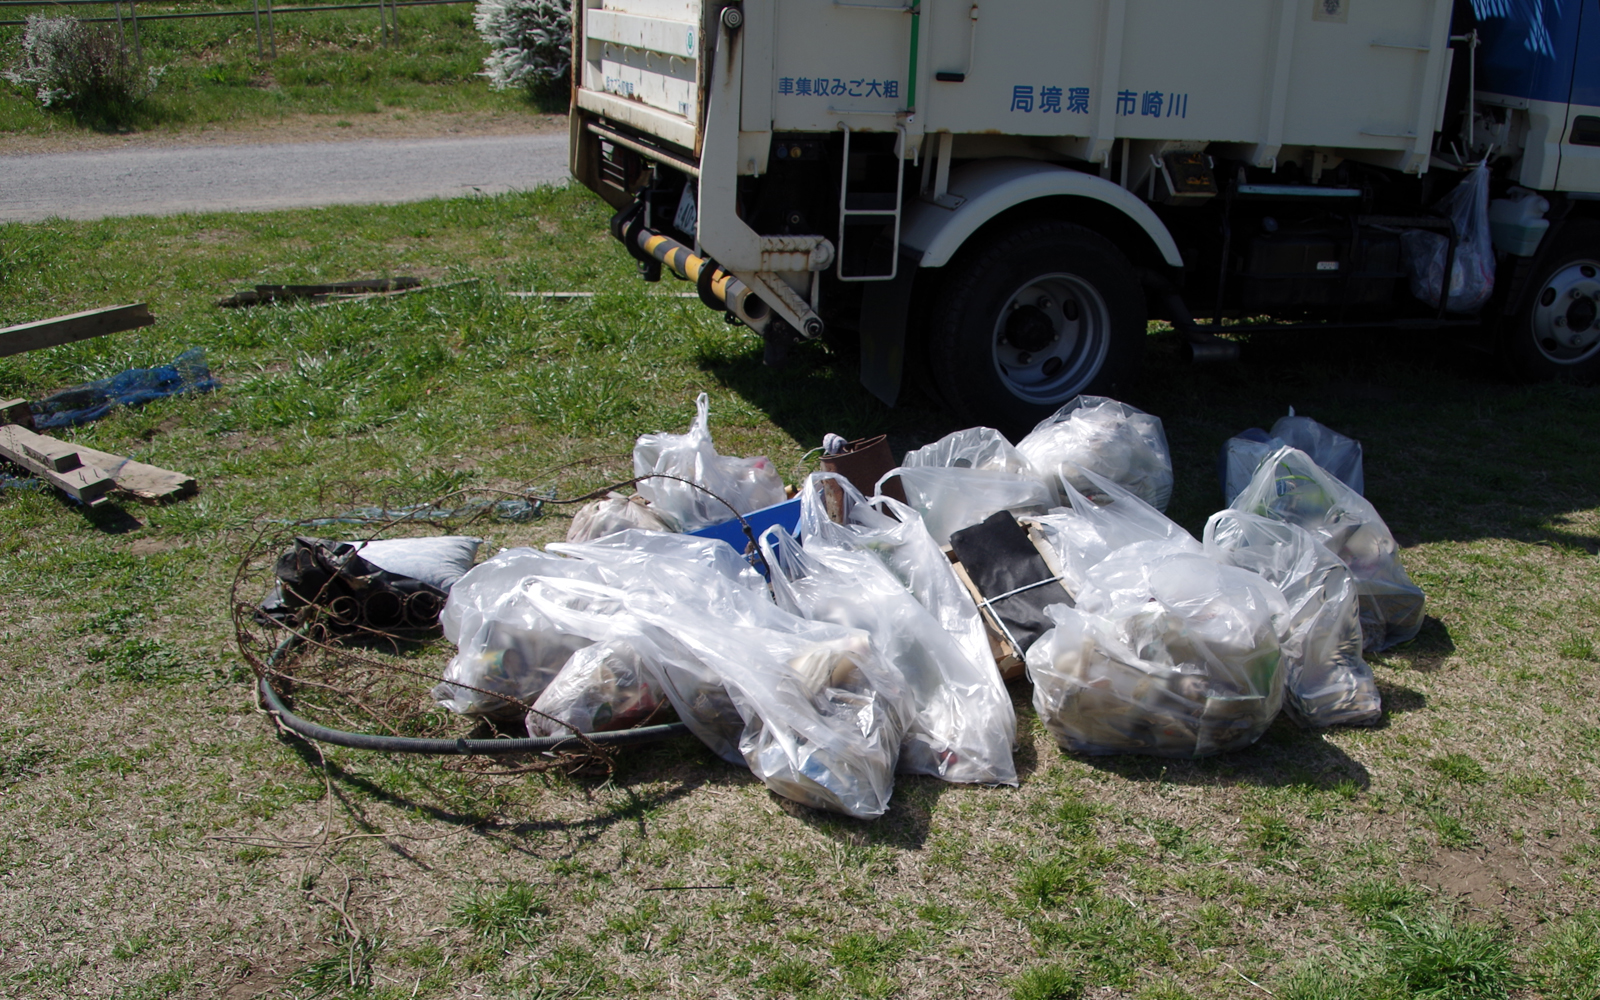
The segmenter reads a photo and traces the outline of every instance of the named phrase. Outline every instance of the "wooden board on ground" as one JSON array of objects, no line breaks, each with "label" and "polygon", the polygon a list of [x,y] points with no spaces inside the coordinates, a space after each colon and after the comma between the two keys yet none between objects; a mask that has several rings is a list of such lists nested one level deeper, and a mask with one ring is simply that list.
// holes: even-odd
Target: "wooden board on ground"
[{"label": "wooden board on ground", "polygon": [[146,304],[138,303],[88,311],[0,329],[0,357],[7,356],[151,325],[155,322]]},{"label": "wooden board on ground", "polygon": [[66,472],[92,463],[86,462],[80,457],[76,446],[45,435],[33,434],[22,441],[23,451],[32,458],[56,472]]},{"label": "wooden board on ground", "polygon": [[1001,676],[1005,680],[1011,680],[1022,676],[1025,671],[1025,663],[1021,655],[1006,637],[991,609],[983,603],[985,599],[971,579],[965,569],[947,547],[944,552],[950,560],[955,574],[979,608],[992,654],[995,660]]},{"label": "wooden board on ground", "polygon": [[26,399],[0,400],[0,425],[9,424],[15,424],[31,429],[33,425],[32,410]]},{"label": "wooden board on ground", "polygon": [[410,289],[421,285],[420,279],[413,277],[397,277],[392,279],[363,279],[325,284],[293,285],[257,285],[253,291],[243,291],[218,301],[217,306],[232,308],[299,299],[320,300],[331,295],[358,294]]},{"label": "wooden board on ground", "polygon": [[82,446],[75,446],[82,461],[104,471],[113,477],[118,488],[145,500],[162,501],[179,499],[197,492],[197,481],[191,476]]},{"label": "wooden board on ground", "polygon": [[98,506],[107,502],[106,495],[116,485],[113,479],[97,468],[90,466],[81,466],[65,472],[58,472],[31,456],[28,451],[29,444],[37,445],[38,435],[17,425],[0,426],[0,456],[28,470],[48,483],[89,506]]}]

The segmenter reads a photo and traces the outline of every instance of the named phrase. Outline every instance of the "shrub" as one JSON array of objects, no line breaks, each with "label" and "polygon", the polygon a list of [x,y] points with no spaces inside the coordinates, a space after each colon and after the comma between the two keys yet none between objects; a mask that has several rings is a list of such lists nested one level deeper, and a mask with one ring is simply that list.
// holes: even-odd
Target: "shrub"
[{"label": "shrub", "polygon": [[22,39],[20,59],[3,75],[14,84],[31,90],[43,107],[67,107],[80,115],[116,117],[126,113],[154,89],[161,70],[131,65],[110,27],[86,25],[75,18],[29,15]]},{"label": "shrub", "polygon": [[494,90],[502,90],[523,87],[535,93],[548,89],[566,79],[570,73],[571,23],[567,0],[479,0],[474,15],[474,25],[493,51],[485,58],[485,69],[481,75],[488,77]]}]

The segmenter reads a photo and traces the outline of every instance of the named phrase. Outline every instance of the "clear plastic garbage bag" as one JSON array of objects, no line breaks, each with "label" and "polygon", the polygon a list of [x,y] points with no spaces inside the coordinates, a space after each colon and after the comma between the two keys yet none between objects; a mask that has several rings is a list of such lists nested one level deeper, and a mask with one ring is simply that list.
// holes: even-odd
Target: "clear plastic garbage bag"
[{"label": "clear plastic garbage bag", "polygon": [[549,721],[553,718],[583,733],[625,729],[649,723],[665,723],[675,718],[661,684],[655,679],[663,658],[654,644],[640,635],[622,635],[577,650],[532,706],[534,710],[527,715],[526,723],[530,736],[566,735],[568,728]]},{"label": "clear plastic garbage bag", "polygon": [[1095,567],[1076,609],[1054,604],[1045,611],[1057,623],[1026,652],[1027,671],[1035,686],[1034,707],[1064,749],[1091,754],[1142,753],[1173,757],[1199,757],[1249,746],[1259,738],[1283,705],[1283,672],[1277,619],[1288,611],[1281,593],[1257,575],[1155,542],[1141,542],[1124,548]]},{"label": "clear plastic garbage bag", "polygon": [[574,517],[566,536],[568,542],[583,542],[631,529],[665,532],[673,530],[641,497],[629,497],[613,492],[606,497],[584,505]]},{"label": "clear plastic garbage bag", "polygon": [[562,629],[540,614],[522,595],[523,582],[539,576],[600,578],[593,568],[527,547],[504,551],[472,569],[455,583],[440,618],[446,638],[459,647],[444,671],[444,682],[434,688],[431,695],[443,706],[457,712],[518,719],[525,713],[516,703],[531,704],[577,650],[591,644],[592,638]]},{"label": "clear plastic garbage bag", "polygon": [[1269,433],[1258,428],[1250,428],[1227,441],[1223,449],[1222,470],[1224,501],[1230,504],[1248,485],[1260,464],[1285,445],[1303,450],[1320,466],[1361,495],[1365,490],[1362,446],[1359,441],[1345,436],[1308,417],[1296,415],[1292,406],[1288,415],[1279,419]]},{"label": "clear plastic garbage bag", "polygon": [[979,523],[1000,510],[1008,510],[1018,515],[1041,514],[1055,504],[1054,491],[1032,477],[996,470],[936,467],[900,467],[885,475],[876,486],[881,495],[884,482],[897,475],[910,506],[919,513],[928,531],[940,546],[949,544],[951,534],[962,528]]},{"label": "clear plastic garbage bag", "polygon": [[[972,662],[993,672],[998,670],[983,619],[969,591],[962,585],[948,559],[928,531],[920,515],[910,507],[882,494],[868,500],[840,475],[819,472],[810,476],[801,492],[800,535],[810,546],[816,539],[833,546],[868,552],[877,557],[898,582],[922,604]],[[835,487],[843,524],[829,517],[824,491],[830,482]]]},{"label": "clear plastic garbage bag", "polygon": [[1170,452],[1160,419],[1122,402],[1099,396],[1078,396],[1039,424],[1016,446],[1041,479],[1053,486],[1061,477],[1081,492],[1092,495],[1093,486],[1083,472],[1093,472],[1121,485],[1158,510],[1166,510],[1174,484]]},{"label": "clear plastic garbage bag", "polygon": [[1089,571],[1113,552],[1136,542],[1157,541],[1168,544],[1176,551],[1201,552],[1201,545],[1188,532],[1127,489],[1092,472],[1084,471],[1081,477],[1100,501],[1090,499],[1067,482],[1061,483],[1071,508],[1057,508],[1044,515],[1029,519],[1050,547],[1063,574],[1062,583],[1070,593],[1077,594],[1086,586]]},{"label": "clear plastic garbage bag", "polygon": [[[732,625],[689,608],[680,608],[670,616],[641,612],[647,635],[680,645],[692,664],[717,677],[744,724],[737,748],[748,768],[775,793],[802,804],[865,819],[879,817],[888,807],[902,736],[914,712],[902,675],[879,658],[865,632],[802,619],[774,607],[762,626]],[[698,733],[723,719],[720,712],[707,720],[670,685],[666,689],[681,717]]]},{"label": "clear plastic garbage bag", "polygon": [[658,533],[634,529],[581,543],[551,543],[548,551],[588,564],[588,570],[611,585],[634,594],[651,595],[658,605],[686,602],[727,621],[754,623],[773,604],[764,579],[738,552],[721,540],[671,533]]},{"label": "clear plastic garbage bag", "polygon": [[1318,465],[1303,451],[1284,446],[1260,466],[1248,487],[1233,503],[1232,508],[1298,525],[1306,529],[1348,567],[1356,580],[1365,652],[1375,652],[1416,637],[1424,618],[1424,593],[1411,582],[1401,562],[1394,537],[1372,504]]},{"label": "clear plastic garbage bag", "polygon": [[920,468],[956,468],[998,471],[1020,475],[1031,475],[1032,471],[1026,458],[997,430],[987,427],[975,427],[954,432],[926,446],[906,453],[901,463],[903,467]]},{"label": "clear plastic garbage bag", "polygon": [[[715,450],[709,429],[709,399],[703,392],[696,398],[697,416],[687,434],[658,433],[639,436],[633,452],[634,474],[639,477],[654,473],[675,476],[703,486],[704,490],[676,480],[661,478],[641,480],[637,486],[638,493],[649,501],[656,514],[669,521],[679,531],[690,531],[729,520],[735,514],[726,506],[730,503],[740,515],[785,501],[786,497],[781,479],[766,457],[739,458],[719,455]],[[706,490],[725,500],[725,504],[712,497]]]},{"label": "clear plastic garbage bag", "polygon": [[901,672],[913,701],[914,716],[905,733],[899,761],[900,772],[927,774],[953,782],[1017,784],[1012,752],[1016,737],[1015,713],[996,669],[973,662],[929,613],[872,553],[831,544],[826,538],[808,537],[804,546],[777,525],[761,535],[762,552],[772,570],[772,585],[779,608],[802,617],[866,631],[884,661]]},{"label": "clear plastic garbage bag", "polygon": [[[1492,295],[1495,279],[1495,259],[1488,213],[1490,174],[1485,161],[1476,166],[1434,207],[1449,215],[1455,226],[1458,242],[1451,271],[1446,310],[1455,313],[1470,313],[1479,311]],[[1433,308],[1439,305],[1448,251],[1448,238],[1443,234],[1425,230],[1404,230],[1400,237],[1413,296]]]},{"label": "clear plastic garbage bag", "polygon": [[1381,717],[1382,703],[1371,669],[1361,657],[1362,639],[1356,583],[1347,566],[1303,528],[1296,525],[1235,510],[1224,510],[1212,515],[1205,528],[1205,553],[1216,561],[1255,572],[1278,587],[1289,605],[1288,636],[1282,644],[1285,666],[1286,710],[1297,723],[1310,727],[1372,724]]}]

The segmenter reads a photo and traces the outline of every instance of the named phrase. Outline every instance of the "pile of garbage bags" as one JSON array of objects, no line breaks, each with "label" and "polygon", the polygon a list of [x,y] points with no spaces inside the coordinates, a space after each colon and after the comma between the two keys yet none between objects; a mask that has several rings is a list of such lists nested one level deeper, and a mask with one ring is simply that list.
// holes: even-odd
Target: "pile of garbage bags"
[{"label": "pile of garbage bags", "polygon": [[[1016,717],[995,656],[1008,645],[993,605],[1017,593],[984,593],[955,565],[950,536],[998,519],[1026,533],[1052,577],[1023,587],[1049,586],[1040,633],[1012,652],[1024,660],[1039,717],[1062,746],[1077,752],[1195,757],[1248,747],[1283,710],[1300,725],[1369,724],[1381,713],[1381,698],[1363,654],[1406,640],[1421,628],[1423,597],[1401,567],[1393,535],[1360,494],[1360,445],[1300,416],[1279,421],[1231,500],[1196,539],[1162,512],[1174,485],[1170,454],[1159,419],[1111,399],[1080,397],[1015,445],[990,428],[965,429],[908,454],[869,497],[838,474],[816,473],[799,486],[797,525],[763,530],[749,552],[683,530],[769,507],[786,496],[768,460],[719,456],[711,441],[706,396],[688,435],[645,435],[635,448],[635,471],[674,477],[639,482],[637,499],[614,495],[585,508],[568,542],[502,551],[455,581],[441,616],[445,636],[459,647],[433,697],[456,712],[523,720],[532,735],[606,731],[678,718],[722,759],[747,767],[778,795],[815,807],[869,819],[887,810],[897,772],[981,784],[1015,784]],[[1290,441],[1335,453],[1338,477]],[[903,489],[906,503],[884,494],[891,479]]]}]

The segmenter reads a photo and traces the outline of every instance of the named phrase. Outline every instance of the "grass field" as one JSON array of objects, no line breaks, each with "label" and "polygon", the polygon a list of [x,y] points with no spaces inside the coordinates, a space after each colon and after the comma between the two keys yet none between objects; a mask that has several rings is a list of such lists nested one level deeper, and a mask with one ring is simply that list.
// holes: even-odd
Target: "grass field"
[{"label": "grass field", "polygon": [[[994,790],[905,777],[885,818],[865,824],[790,806],[689,739],[626,751],[611,778],[533,775],[487,779],[447,763],[309,746],[279,736],[257,710],[232,638],[227,587],[261,520],[325,517],[367,504],[417,502],[460,486],[586,490],[623,474],[634,434],[687,426],[698,390],[711,393],[713,431],[723,452],[769,454],[792,481],[823,433],[889,432],[898,451],[955,429],[924,401],[887,411],[856,385],[852,358],[803,344],[783,374],[762,369],[760,341],[663,287],[643,286],[604,231],[605,208],[579,190],[387,207],[0,226],[0,324],[145,299],[162,321],[152,328],[0,361],[0,396],[32,396],[203,346],[224,385],[214,394],[156,402],[77,430],[77,440],[196,475],[200,495],[170,506],[86,511],[36,489],[0,489],[0,993],[22,997],[638,997],[1411,998],[1600,997],[1600,395],[1593,388],[1514,386],[1449,339],[1353,338],[1251,345],[1242,366],[1189,370],[1171,334],[1151,334],[1145,377],[1122,395],[1164,418],[1178,474],[1171,514],[1195,533],[1219,502],[1214,457],[1228,435],[1296,408],[1364,440],[1369,495],[1401,541],[1410,575],[1427,591],[1429,617],[1420,638],[1373,660],[1388,711],[1379,727],[1304,733],[1281,718],[1255,748],[1203,761],[1073,757],[1051,743],[1018,682],[1020,788]],[[257,283],[396,274],[478,283],[374,304],[219,311],[215,297]],[[475,526],[495,547],[562,537],[565,515]],[[527,289],[597,291],[592,300],[551,304],[502,294]],[[443,666],[443,643],[412,660]]]},{"label": "grass field", "polygon": [[[75,120],[69,112],[42,109],[30,95],[0,80],[0,137],[8,133],[40,134],[86,126],[103,130],[183,131],[205,126],[230,126],[310,115],[349,125],[373,117],[466,112],[505,116],[530,116],[542,111],[565,110],[565,94],[533,100],[526,91],[494,92],[479,74],[488,50],[472,26],[472,3],[400,8],[398,37],[386,45],[376,9],[278,14],[274,19],[277,49],[259,56],[251,17],[140,21],[140,35],[146,65],[163,70],[156,90],[131,116],[118,121]],[[233,8],[248,15],[250,6],[181,2],[138,5],[142,16]],[[0,68],[17,57],[22,28],[0,26]],[[5,7],[1,20],[22,20],[31,13],[60,14],[60,7]],[[80,17],[112,16],[109,5],[69,9]],[[124,27],[124,36],[131,50],[131,27]]]}]

